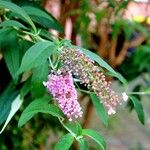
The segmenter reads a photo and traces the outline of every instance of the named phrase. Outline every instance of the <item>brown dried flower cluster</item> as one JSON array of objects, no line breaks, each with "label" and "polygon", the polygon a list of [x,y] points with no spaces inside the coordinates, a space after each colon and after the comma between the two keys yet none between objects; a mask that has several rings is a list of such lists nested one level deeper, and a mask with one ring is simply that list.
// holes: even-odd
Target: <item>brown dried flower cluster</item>
[{"label": "brown dried flower cluster", "polygon": [[80,80],[80,83],[85,85],[86,86],[90,89],[94,91],[100,99],[103,104],[106,108],[108,112],[109,116],[111,114],[115,114],[116,110],[116,106],[121,103],[118,97],[115,93],[110,87],[110,82],[107,82],[105,78],[105,75],[100,71],[99,67],[95,65],[93,60],[92,60],[79,50],[80,49],[74,48],[64,47],[61,54],[61,60],[64,65],[64,67],[71,71],[71,72],[76,78]]}]

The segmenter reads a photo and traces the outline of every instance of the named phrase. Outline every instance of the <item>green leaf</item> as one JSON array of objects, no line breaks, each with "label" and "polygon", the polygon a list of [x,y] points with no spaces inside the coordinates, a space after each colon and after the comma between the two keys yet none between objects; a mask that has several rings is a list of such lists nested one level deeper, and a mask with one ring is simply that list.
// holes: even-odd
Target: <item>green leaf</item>
[{"label": "green leaf", "polygon": [[115,73],[115,74],[111,72],[108,72],[105,74],[110,75],[117,78],[125,85],[129,84],[128,83],[128,81],[118,72]]},{"label": "green leaf", "polygon": [[69,122],[66,124],[65,124],[76,136],[80,136],[82,132],[82,128],[80,124],[76,121],[77,122]]},{"label": "green leaf", "polygon": [[9,33],[9,39],[11,39],[7,41],[8,46],[4,48],[4,55],[5,61],[9,70],[11,75],[12,75],[13,79],[15,79],[15,76],[16,78],[17,80],[17,76],[16,76],[15,75],[17,71],[19,68],[19,63],[20,65],[19,58],[19,50],[17,38],[17,33],[16,31],[12,31],[10,35]]},{"label": "green leaf", "polygon": [[17,33],[14,29],[10,28],[3,28],[1,29],[0,30],[0,49],[3,50],[4,48],[4,50],[9,48],[13,46],[14,44],[14,39],[16,39],[16,35]]},{"label": "green leaf", "polygon": [[49,71],[48,66],[48,62],[45,63],[39,66],[33,70],[33,73],[31,81],[31,88],[32,88],[31,92],[34,97],[39,97],[43,96],[46,90],[46,89],[43,85],[43,81],[46,81],[47,79],[48,73]]},{"label": "green leaf", "polygon": [[69,132],[68,134],[64,135],[58,142],[55,146],[54,150],[69,150],[69,149],[71,146],[73,142],[74,138]]},{"label": "green leaf", "polygon": [[88,150],[88,145],[87,141],[86,141],[82,138],[78,140],[79,144],[80,150]]},{"label": "green leaf", "polygon": [[9,114],[11,107],[11,105],[15,97],[17,96],[18,92],[19,91],[15,91],[14,86],[11,82],[8,86],[0,96],[0,124],[2,124],[7,118],[7,117]]},{"label": "green leaf", "polygon": [[116,40],[116,39],[118,36],[121,30],[122,26],[122,24],[123,24],[121,19],[118,20],[113,24],[112,29],[113,29],[112,32],[112,39],[115,40]]},{"label": "green leaf", "polygon": [[23,98],[28,94],[31,89],[31,83],[30,79],[26,81],[22,87],[20,91],[20,97]]},{"label": "green leaf", "polygon": [[15,27],[25,29],[27,29],[24,25],[17,21],[13,20],[7,20],[3,21],[0,25],[0,27]]},{"label": "green leaf", "polygon": [[90,92],[90,96],[94,106],[96,110],[97,114],[100,119],[104,124],[104,125],[108,126],[108,116],[106,111],[103,105],[99,99],[96,95],[97,94],[91,93]]},{"label": "green leaf", "polygon": [[19,68],[19,50],[16,46],[16,49],[11,48],[10,50],[5,51],[4,55],[5,61],[9,70],[11,75],[12,75],[13,79],[18,78],[18,76],[15,76],[17,71]]},{"label": "green leaf", "polygon": [[56,45],[53,43],[49,41],[41,41],[43,42],[39,42],[34,45],[27,50],[23,57],[20,68],[19,69],[18,74],[36,67],[41,65],[41,64],[45,63],[48,57],[52,54],[54,49],[56,49]]},{"label": "green leaf", "polygon": [[83,51],[83,53],[96,62],[101,66],[105,68],[106,69],[111,72],[111,74],[115,76],[117,78],[123,83],[126,84],[125,81],[124,77],[120,74],[119,74],[108,64],[99,56],[96,54],[88,50],[77,46],[72,46],[75,47]]},{"label": "green leaf", "polygon": [[20,127],[22,126],[28,121],[36,114],[40,112],[41,113],[45,113],[52,114],[50,115],[57,117],[61,117],[62,119],[63,115],[60,109],[56,106],[52,104],[49,104],[49,98],[43,97],[41,98],[39,98],[30,103],[26,108],[21,115],[20,119],[19,120],[18,126]]},{"label": "green leaf", "polygon": [[8,124],[14,115],[18,110],[22,104],[23,100],[21,98],[20,100],[20,95],[18,95],[12,103],[11,105],[11,109],[8,116],[6,121],[4,125],[0,131],[0,135],[4,130],[5,128]]},{"label": "green leaf", "polygon": [[83,129],[82,131],[82,135],[88,136],[88,137],[92,138],[95,142],[99,144],[102,150],[106,150],[106,144],[104,139],[102,135],[101,135],[95,131],[90,129]]},{"label": "green leaf", "polygon": [[48,31],[46,30],[48,29],[41,29],[39,35],[45,39],[52,41],[54,41],[54,38],[52,34]]},{"label": "green leaf", "polygon": [[21,61],[23,57],[26,52],[30,47],[34,45],[34,43],[33,42],[21,39],[19,39],[18,43],[20,44],[18,46],[20,50],[20,59]]},{"label": "green leaf", "polygon": [[57,30],[61,32],[63,32],[63,29],[59,22],[50,14],[44,10],[42,10],[42,9],[30,6],[24,6],[23,9],[29,14],[32,19],[33,20],[37,23],[47,28],[52,28]]},{"label": "green leaf", "polygon": [[131,39],[131,35],[132,36],[134,31],[131,23],[126,20],[122,20],[123,24],[123,27],[122,28],[124,33],[125,39],[129,41]]},{"label": "green leaf", "polygon": [[107,12],[105,9],[101,9],[103,10],[99,10],[98,12],[95,12],[96,20],[98,22],[100,22],[103,17],[104,17]]},{"label": "green leaf", "polygon": [[143,107],[141,103],[137,98],[133,96],[129,96],[134,106],[134,108],[137,113],[139,119],[142,124],[144,124],[145,120],[144,114]]},{"label": "green leaf", "polygon": [[30,17],[28,15],[23,9],[15,4],[13,4],[13,3],[1,0],[0,3],[0,8],[4,8],[5,9],[6,8],[17,14],[19,17],[20,15],[22,20],[22,18],[29,23],[36,33],[36,28]]}]

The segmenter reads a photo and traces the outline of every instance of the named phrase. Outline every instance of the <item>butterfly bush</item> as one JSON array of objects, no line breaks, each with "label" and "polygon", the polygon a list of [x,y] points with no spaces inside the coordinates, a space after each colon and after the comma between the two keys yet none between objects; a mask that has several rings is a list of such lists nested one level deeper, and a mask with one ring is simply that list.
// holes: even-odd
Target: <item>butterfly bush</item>
[{"label": "butterfly bush", "polygon": [[50,73],[48,77],[48,81],[47,82],[43,82],[44,86],[46,86],[48,90],[55,98],[58,103],[59,106],[63,112],[67,117],[70,120],[68,121],[72,121],[73,118],[77,118],[82,116],[82,111],[79,102],[77,100],[77,92],[73,83],[73,80],[71,72],[65,72],[58,70],[60,71]]},{"label": "butterfly bush", "polygon": [[64,65],[64,67],[68,67],[66,68],[71,71],[71,72],[75,77],[79,79],[80,83],[85,85],[86,86],[91,90],[94,91],[101,101],[100,102],[105,106],[107,110],[109,115],[114,114],[115,114],[117,105],[122,103],[118,97],[115,93],[110,87],[111,83],[106,81],[105,76],[102,71],[100,71],[98,66],[96,66],[93,60],[92,60],[79,50],[80,49],[74,48],[64,47],[61,53],[61,60]]},{"label": "butterfly bush", "polygon": [[44,85],[57,101],[59,106],[64,113],[70,121],[75,118],[81,117],[83,112],[82,113],[81,107],[78,101],[77,100],[77,92],[73,83],[73,76],[79,80],[80,84],[83,84],[88,87],[89,90],[95,92],[98,97],[99,97],[100,101],[106,108],[109,115],[117,113],[116,112],[116,108],[121,102],[121,101],[116,93],[112,90],[111,86],[111,82],[106,81],[105,75],[95,63],[93,60],[92,60],[81,51],[77,48],[71,47],[63,47],[60,52],[60,61],[62,65],[61,66],[56,72],[56,70],[51,72],[48,76],[48,80],[47,82],[43,82]]}]

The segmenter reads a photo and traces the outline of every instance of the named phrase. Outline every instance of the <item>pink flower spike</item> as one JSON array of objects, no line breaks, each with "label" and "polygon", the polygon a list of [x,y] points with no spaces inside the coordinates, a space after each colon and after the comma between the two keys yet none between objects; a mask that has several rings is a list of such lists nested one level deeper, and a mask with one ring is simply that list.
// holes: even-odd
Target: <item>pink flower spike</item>
[{"label": "pink flower spike", "polygon": [[[112,90],[111,86],[111,82],[108,82],[106,79],[104,74],[95,63],[93,60],[92,60],[87,56],[79,49],[78,48],[74,48],[64,47],[62,52],[61,55],[61,59],[62,63],[66,69],[70,70],[73,75],[79,80],[80,84],[82,84],[86,86],[91,90],[93,90],[98,97],[100,98],[100,103],[101,101],[106,108],[106,109],[109,115],[114,114],[115,114],[117,106],[121,104],[122,103],[122,99],[120,99],[118,95]],[[126,101],[128,97],[126,96],[128,95],[123,94],[124,98],[124,101]]]},{"label": "pink flower spike", "polygon": [[77,118],[82,116],[82,113],[80,105],[78,101],[77,100],[77,92],[73,83],[73,79],[71,73],[72,72],[63,72],[59,73],[55,72],[57,73],[52,73],[48,76],[48,80],[47,82],[43,82],[43,84],[48,90],[55,98],[58,103],[58,104],[60,108],[70,121],[72,121],[72,119]]}]

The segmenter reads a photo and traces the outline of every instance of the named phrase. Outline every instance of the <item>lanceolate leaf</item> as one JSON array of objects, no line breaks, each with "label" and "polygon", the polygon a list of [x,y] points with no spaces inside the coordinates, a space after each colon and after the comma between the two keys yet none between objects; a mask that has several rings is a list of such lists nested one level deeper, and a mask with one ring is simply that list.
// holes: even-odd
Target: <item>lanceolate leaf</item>
[{"label": "lanceolate leaf", "polygon": [[45,63],[48,57],[52,54],[54,49],[56,49],[56,45],[53,43],[49,41],[41,41],[43,42],[39,42],[34,45],[28,49],[24,56],[23,57],[20,68],[19,69],[18,74],[23,72],[26,71],[31,70],[29,69],[34,68],[41,65],[41,64]]},{"label": "lanceolate leaf", "polygon": [[125,81],[126,81],[122,75],[117,73],[111,66],[104,61],[101,57],[94,53],[86,49],[76,46],[73,46],[83,51],[84,55],[85,54],[100,65],[100,66],[105,68],[106,69],[111,72],[111,74],[115,76],[117,78],[123,83],[126,84]]},{"label": "lanceolate leaf", "polygon": [[23,57],[27,50],[34,45],[34,43],[30,41],[25,40],[21,39],[23,40],[19,39],[18,43],[20,44],[18,46],[20,50],[20,59],[22,60]]},{"label": "lanceolate leaf", "polygon": [[17,14],[19,17],[20,15],[22,20],[22,17],[25,21],[29,23],[36,33],[36,28],[30,17],[28,15],[23,9],[15,4],[13,4],[13,3],[1,0],[0,3],[0,8],[4,8],[5,9],[6,8]]},{"label": "lanceolate leaf", "polygon": [[107,75],[110,75],[117,78],[125,85],[127,85],[128,82],[127,81],[120,73],[116,72],[115,74],[111,72],[107,72]]},{"label": "lanceolate leaf", "polygon": [[139,119],[142,124],[144,124],[145,118],[144,119],[144,114],[143,107],[141,103],[137,98],[133,96],[129,96],[134,106],[134,108],[137,113]]},{"label": "lanceolate leaf", "polygon": [[7,125],[10,121],[11,119],[18,110],[22,104],[23,100],[21,98],[20,100],[20,95],[18,95],[12,103],[11,105],[11,109],[8,116],[6,121],[3,127],[0,132],[0,135],[2,133]]},{"label": "lanceolate leaf", "polygon": [[16,49],[12,48],[8,49],[10,50],[5,51],[4,55],[5,61],[7,65],[10,72],[10,73],[14,79],[18,76],[15,76],[16,73],[19,67],[19,50],[16,46]]},{"label": "lanceolate leaf", "polygon": [[47,29],[41,29],[40,33],[38,34],[45,39],[52,41],[54,41],[54,39],[53,35],[49,32],[48,33]]},{"label": "lanceolate leaf", "polygon": [[97,98],[96,94],[92,93],[90,93],[91,99],[96,110],[98,116],[103,123],[107,126],[108,126],[108,116],[106,111],[103,105],[100,101],[98,97]]},{"label": "lanceolate leaf", "polygon": [[69,132],[68,134],[64,135],[58,142],[55,147],[54,150],[69,150],[69,149],[71,146],[73,142],[74,138]]},{"label": "lanceolate leaf", "polygon": [[11,107],[11,105],[15,97],[17,96],[18,92],[19,91],[15,91],[14,86],[11,82],[10,84],[0,96],[0,124],[2,124],[7,118],[9,114]]},{"label": "lanceolate leaf", "polygon": [[10,48],[10,47],[14,45],[14,41],[16,38],[16,36],[17,32],[12,28],[4,28],[0,29],[0,48],[1,50]]},{"label": "lanceolate leaf", "polygon": [[69,122],[66,124],[65,124],[69,130],[70,129],[76,136],[80,136],[82,132],[82,128],[80,124],[76,121],[77,122]]},{"label": "lanceolate leaf", "polygon": [[9,70],[11,75],[12,75],[13,79],[15,79],[15,75],[17,71],[19,68],[19,49],[17,45],[18,42],[17,37],[17,32],[14,30],[12,30],[9,35],[9,41],[7,38],[7,44],[8,44],[6,48],[5,46],[4,50],[3,48],[5,61]]},{"label": "lanceolate leaf", "polygon": [[28,121],[36,114],[40,112],[41,113],[47,113],[52,115],[56,117],[63,117],[63,115],[59,108],[56,106],[52,104],[47,103],[49,102],[49,98],[46,98],[42,97],[44,98],[39,98],[30,103],[23,112],[19,120],[18,126],[20,126],[18,127],[22,126]]},{"label": "lanceolate leaf", "polygon": [[3,21],[0,25],[2,27],[15,27],[20,28],[27,29],[24,25],[17,21],[13,20],[7,20]]},{"label": "lanceolate leaf", "polygon": [[52,28],[57,30],[61,32],[63,32],[63,28],[62,27],[56,19],[51,15],[47,12],[39,8],[34,7],[30,6],[24,6],[23,8],[28,14],[29,15],[30,15],[33,20],[37,23],[47,28]]},{"label": "lanceolate leaf", "polygon": [[29,78],[28,80],[26,80],[22,87],[20,91],[20,95],[21,99],[25,97],[29,92],[31,89],[31,82]]},{"label": "lanceolate leaf", "polygon": [[86,141],[82,138],[80,139],[79,139],[78,143],[79,141],[80,150],[88,150],[88,146],[87,141]]},{"label": "lanceolate leaf", "polygon": [[40,97],[44,95],[46,89],[43,85],[42,82],[47,80],[48,72],[49,72],[48,68],[48,64],[47,62],[43,64],[34,69],[33,72],[31,83],[31,87],[32,89],[31,91],[33,96]]},{"label": "lanceolate leaf", "polygon": [[82,131],[82,135],[88,136],[94,140],[95,142],[99,144],[102,150],[106,150],[106,144],[104,139],[102,135],[101,135],[95,131],[90,129],[83,129]]}]

